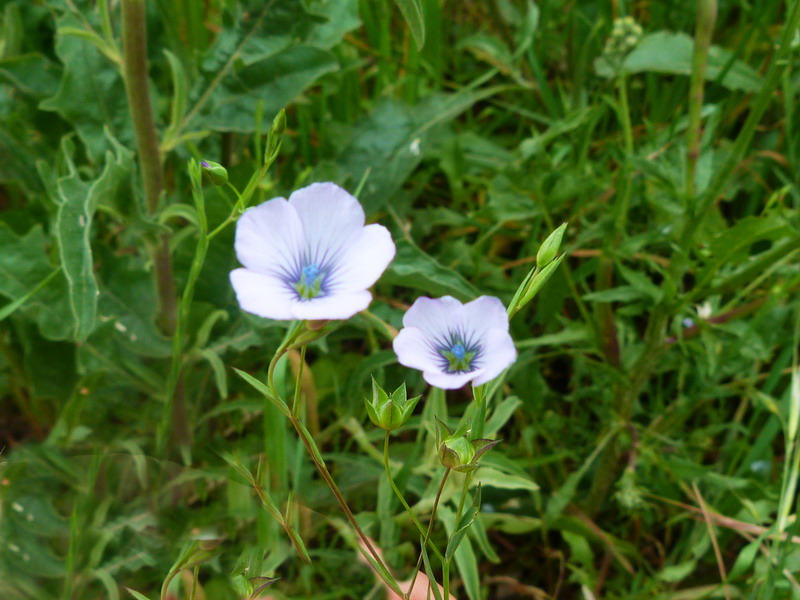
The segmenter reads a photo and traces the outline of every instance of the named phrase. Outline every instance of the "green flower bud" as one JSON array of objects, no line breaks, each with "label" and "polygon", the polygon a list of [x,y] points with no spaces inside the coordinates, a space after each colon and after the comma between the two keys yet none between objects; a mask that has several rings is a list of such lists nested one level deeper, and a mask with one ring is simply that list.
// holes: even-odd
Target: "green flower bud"
[{"label": "green flower bud", "polygon": [[454,433],[443,423],[437,419],[438,424],[437,439],[438,454],[441,464],[447,468],[460,472],[467,473],[475,470],[479,467],[478,460],[500,441],[483,438],[470,439],[466,434]]},{"label": "green flower bud", "polygon": [[558,253],[567,224],[563,223],[547,237],[540,247],[537,254],[537,266],[541,269],[545,267],[555,259]]},{"label": "green flower bud", "polygon": [[286,128],[286,117],[285,110],[281,109],[276,116],[273,121],[271,132],[275,135],[279,136],[283,134]]},{"label": "green flower bud", "polygon": [[210,161],[202,161],[201,163],[203,178],[215,186],[225,186],[228,181],[228,174],[226,169],[218,163]]},{"label": "green flower bud", "polygon": [[405,382],[389,396],[377,383],[373,377],[372,382],[373,393],[371,400],[365,398],[365,403],[368,415],[371,421],[377,426],[388,431],[391,431],[400,427],[409,419],[421,396],[408,399]]}]

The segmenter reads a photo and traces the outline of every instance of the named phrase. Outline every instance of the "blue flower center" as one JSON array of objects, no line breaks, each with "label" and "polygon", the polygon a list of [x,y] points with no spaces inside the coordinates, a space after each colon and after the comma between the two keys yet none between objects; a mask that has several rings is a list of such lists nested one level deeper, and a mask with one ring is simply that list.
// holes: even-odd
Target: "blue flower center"
[{"label": "blue flower center", "polygon": [[316,263],[309,263],[301,269],[299,278],[292,286],[297,292],[301,299],[309,300],[323,294],[322,285],[325,275]]},{"label": "blue flower center", "polygon": [[443,366],[445,373],[462,373],[471,372],[475,367],[471,364],[477,353],[474,348],[467,348],[461,340],[455,339],[450,346],[440,349],[439,352],[446,361]]}]

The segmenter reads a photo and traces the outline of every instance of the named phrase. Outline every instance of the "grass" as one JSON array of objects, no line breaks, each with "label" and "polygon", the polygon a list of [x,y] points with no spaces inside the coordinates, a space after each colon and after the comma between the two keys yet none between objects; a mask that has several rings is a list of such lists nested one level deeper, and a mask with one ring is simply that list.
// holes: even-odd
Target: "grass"
[{"label": "grass", "polygon": [[[363,403],[373,375],[387,390],[406,382],[412,395],[425,395],[407,425],[390,439],[390,471],[420,523],[426,527],[443,474],[434,451],[434,416],[455,426],[473,402],[468,392],[431,390],[417,372],[398,366],[389,340],[418,295],[497,296],[508,303],[533,266],[540,243],[562,222],[569,222],[561,249],[567,256],[535,300],[510,322],[520,357],[489,395],[487,434],[504,440],[482,459],[481,515],[463,539],[451,570],[452,594],[460,598],[800,598],[797,580],[798,374],[798,145],[795,118],[798,2],[718,3],[715,20],[696,23],[696,3],[423,2],[424,45],[419,48],[399,7],[352,0],[329,2],[147,2],[149,88],[162,162],[142,164],[121,74],[121,17],[117,2],[6,2],[0,39],[0,149],[0,296],[0,503],[0,598],[130,598],[127,587],[153,600],[173,573],[165,598],[246,598],[271,576],[281,578],[264,591],[278,598],[381,598],[385,588],[360,562],[342,512],[282,414],[235,373],[234,367],[262,380],[289,326],[241,312],[227,281],[235,262],[232,224],[207,238],[232,212],[238,196],[226,187],[202,186],[205,211],[196,212],[188,161],[214,160],[226,166],[231,183],[258,203],[315,181],[334,181],[359,194],[370,220],[391,228],[399,256],[376,286],[370,310],[274,364],[274,386],[283,399],[295,396],[306,426],[361,527],[377,542],[398,579],[410,579],[419,554],[419,529],[402,508],[385,475],[382,432],[370,424]],[[610,74],[598,64],[615,18],[630,15],[644,28],[635,69]],[[159,241],[166,238],[181,322],[178,342],[166,332],[153,276]],[[457,515],[464,476],[454,472],[443,487],[431,542],[443,551]],[[262,163],[273,117],[285,106],[287,124],[276,159],[262,180],[250,180]],[[141,176],[155,167],[163,174],[164,195],[146,205]],[[692,55],[691,38],[711,33],[712,49]],[[296,531],[311,560],[305,563],[286,530]],[[430,551],[431,574],[441,578],[442,558]],[[646,46],[659,31],[672,46]]]}]

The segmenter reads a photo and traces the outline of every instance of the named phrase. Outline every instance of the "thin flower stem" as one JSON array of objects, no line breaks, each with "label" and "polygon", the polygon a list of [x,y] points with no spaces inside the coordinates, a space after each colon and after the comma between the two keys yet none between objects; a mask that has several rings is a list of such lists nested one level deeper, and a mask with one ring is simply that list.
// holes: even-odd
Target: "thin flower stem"
[{"label": "thin flower stem", "polygon": [[300,353],[300,359],[297,371],[294,394],[291,408],[291,412],[295,417],[299,413],[297,412],[299,400],[301,385],[303,370],[305,363],[306,349],[308,345],[302,345]]},{"label": "thin flower stem", "polygon": [[472,425],[472,438],[482,438],[486,421],[486,415],[487,411],[486,402],[486,384],[473,386],[473,393],[476,404],[476,410]]},{"label": "thin flower stem", "polygon": [[[327,468],[307,430],[295,415],[288,417],[320,474],[333,494],[351,525],[371,555],[371,557],[381,568],[376,571],[380,578],[396,593],[402,594],[397,582],[392,579],[388,569],[380,556],[375,549],[371,541],[362,530],[345,499]],[[366,553],[362,548],[362,553]]]},{"label": "thin flower stem", "polygon": [[[446,468],[435,498],[429,523],[422,544],[423,548],[430,544],[430,536],[434,522],[440,499],[442,493],[446,482],[452,469]],[[409,587],[408,592],[403,596],[408,600],[413,589],[417,577],[419,573],[423,558],[423,554],[421,550]],[[430,585],[437,585],[435,581]],[[446,564],[445,560],[442,564]]]},{"label": "thin flower stem", "polygon": [[[454,522],[454,533],[458,527],[464,507],[467,495],[471,482],[474,471],[473,471],[466,474]],[[449,575],[449,568],[452,559],[448,559],[443,564],[443,574],[444,598],[449,600],[449,590],[450,586]]]},{"label": "thin flower stem", "polygon": [[[421,535],[426,536],[426,531],[405,499],[395,482],[391,473],[389,457],[389,449],[390,433],[387,429],[385,433],[383,459],[387,478],[394,492],[409,515]],[[443,560],[443,556],[436,546],[431,543],[430,548],[440,560]]]},{"label": "thin flower stem", "polygon": [[[292,410],[288,417],[300,439],[323,479],[335,497],[346,517],[368,551],[369,556],[380,568],[375,571],[381,579],[396,593],[403,594],[398,585],[392,578],[389,571],[382,559],[375,549],[371,541],[362,530],[345,499],[327,468],[324,461],[308,431],[294,412],[297,404],[293,403]],[[267,379],[268,386],[276,398],[280,397],[274,382],[274,375],[276,366],[281,357],[287,352],[300,337],[305,327],[305,320],[294,323],[270,362]],[[303,344],[301,351],[304,359],[306,344]],[[265,398],[265,404],[270,403],[269,399]],[[363,548],[361,552],[367,555]]]}]

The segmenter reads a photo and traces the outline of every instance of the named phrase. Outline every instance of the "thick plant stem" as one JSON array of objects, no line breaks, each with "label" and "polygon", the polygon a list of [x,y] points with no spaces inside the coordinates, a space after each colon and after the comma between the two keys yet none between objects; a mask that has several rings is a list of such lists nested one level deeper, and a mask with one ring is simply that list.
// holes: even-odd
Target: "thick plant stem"
[{"label": "thick plant stem", "polygon": [[717,0],[698,0],[694,49],[689,97],[689,123],[687,131],[687,161],[686,194],[690,209],[694,211],[695,197],[695,186],[697,162],[700,154],[701,114],[704,97],[704,85],[707,60],[717,13]]},{"label": "thick plant stem", "polygon": [[[147,63],[146,17],[144,0],[122,0],[123,73],[128,102],[137,142],[137,149],[147,212],[152,215],[158,211],[160,196],[163,190],[163,175],[158,138],[150,102]],[[153,263],[158,297],[158,322],[163,334],[170,336],[174,333],[177,319],[177,303],[169,247],[169,237],[165,234],[152,244],[149,249]]]}]

